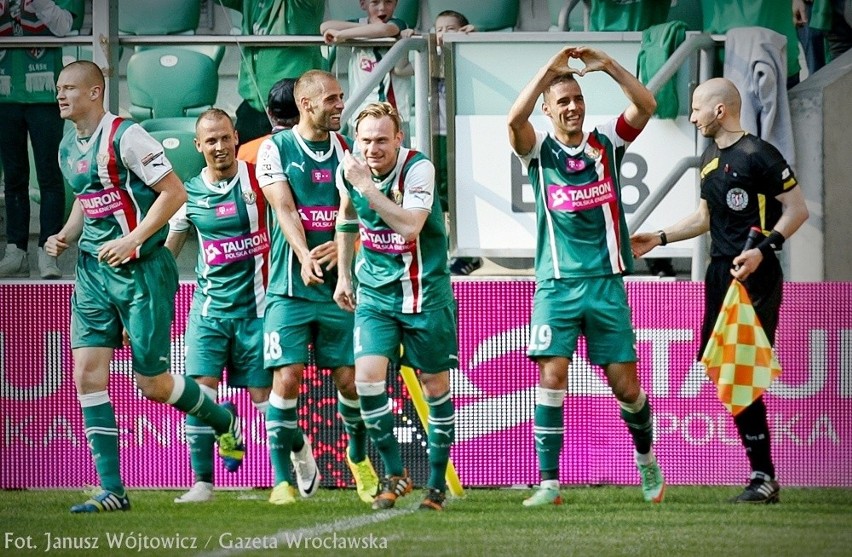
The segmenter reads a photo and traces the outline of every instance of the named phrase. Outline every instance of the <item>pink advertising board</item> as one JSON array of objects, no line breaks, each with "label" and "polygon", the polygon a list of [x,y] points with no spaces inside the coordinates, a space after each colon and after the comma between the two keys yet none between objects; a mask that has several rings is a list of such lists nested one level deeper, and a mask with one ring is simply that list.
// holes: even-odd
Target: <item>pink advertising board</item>
[{"label": "pink advertising board", "polygon": [[[2,426],[0,488],[78,487],[95,482],[72,379],[73,366],[69,345],[69,300],[73,286],[68,283],[1,283],[0,288],[0,398]],[[475,486],[531,484],[538,480],[531,427],[538,370],[524,355],[534,284],[528,280],[465,281],[453,284],[459,304],[460,369],[452,375],[456,403],[457,437],[452,456],[464,485]],[[779,479],[787,485],[852,487],[852,283],[787,284],[776,346],[783,373],[766,396]],[[656,451],[671,484],[741,484],[749,473],[732,421],[695,361],[703,303],[703,284],[688,282],[628,282],[628,288],[636,331],[641,381],[650,396],[656,417]],[[587,363],[582,342],[572,370],[565,412],[566,438],[561,460],[561,480],[568,484],[638,484],[629,438],[601,371]],[[129,350],[118,350],[111,376],[110,395],[118,415],[123,477],[132,487],[175,487],[189,485],[192,480],[179,412],[142,399],[133,385]],[[349,474],[342,456],[347,441],[335,414],[337,401],[327,371],[310,368],[300,400],[302,426],[311,434],[326,486],[349,485]],[[272,481],[262,421],[243,392],[221,388],[220,397],[234,400],[246,420],[249,457],[238,473],[229,475],[217,467],[217,485],[266,488]],[[404,387],[396,380],[388,382],[398,415],[397,433],[403,445],[403,456],[419,484],[426,480],[424,434]],[[183,283],[177,297],[172,350],[175,371],[183,371],[183,337],[193,286]]]}]

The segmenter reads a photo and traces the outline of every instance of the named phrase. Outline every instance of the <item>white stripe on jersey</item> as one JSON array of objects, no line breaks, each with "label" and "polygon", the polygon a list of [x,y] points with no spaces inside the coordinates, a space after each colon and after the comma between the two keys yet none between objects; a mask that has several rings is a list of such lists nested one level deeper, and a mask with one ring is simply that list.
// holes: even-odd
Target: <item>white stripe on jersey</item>
[{"label": "white stripe on jersey", "polygon": [[[614,274],[621,274],[625,267],[619,247],[619,238],[617,233],[618,221],[617,214],[613,211],[613,207],[610,202],[600,206],[605,223],[605,234],[609,259],[611,270]],[[596,165],[596,174],[599,180],[604,179],[606,169],[599,159]]]},{"label": "white stripe on jersey", "polygon": [[561,275],[559,267],[559,259],[557,249],[554,227],[551,212],[548,206],[548,195],[544,181],[544,173],[541,164],[541,159],[539,155],[539,170],[538,174],[539,180],[539,186],[541,193],[540,197],[542,201],[544,214],[547,225],[548,241],[551,253],[552,266],[555,279],[560,279]]},{"label": "white stripe on jersey", "polygon": [[[265,309],[265,287],[263,281],[263,273],[264,253],[259,253],[253,259],[254,266],[253,283],[253,291],[257,312],[257,317],[263,317]],[[250,195],[254,195],[251,185],[251,178],[248,168],[248,164],[244,161],[238,159],[238,171],[237,176],[242,192],[243,201]],[[255,233],[259,231],[261,218],[258,208],[258,203],[244,203],[249,219],[250,232]]]}]

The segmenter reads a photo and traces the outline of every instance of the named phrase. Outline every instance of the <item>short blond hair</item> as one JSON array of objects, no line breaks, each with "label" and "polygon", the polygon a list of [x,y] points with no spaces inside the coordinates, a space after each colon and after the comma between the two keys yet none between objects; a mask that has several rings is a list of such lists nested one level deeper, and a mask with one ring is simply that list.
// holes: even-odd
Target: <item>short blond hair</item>
[{"label": "short blond hair", "polygon": [[394,133],[399,133],[402,128],[401,118],[397,110],[389,102],[374,102],[366,106],[358,115],[355,121],[355,127],[356,133],[361,121],[367,117],[373,117],[379,119],[383,117],[389,117],[393,121],[394,127]]}]

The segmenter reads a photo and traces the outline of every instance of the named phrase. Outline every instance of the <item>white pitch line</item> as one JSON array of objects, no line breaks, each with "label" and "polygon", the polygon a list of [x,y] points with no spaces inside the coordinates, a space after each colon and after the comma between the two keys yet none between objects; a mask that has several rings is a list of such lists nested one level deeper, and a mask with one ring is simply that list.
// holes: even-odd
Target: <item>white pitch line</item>
[{"label": "white pitch line", "polygon": [[[344,532],[372,524],[379,523],[414,512],[417,507],[407,509],[398,509],[383,511],[335,521],[330,523],[321,524],[308,528],[301,528],[293,530],[283,530],[267,536],[251,536],[251,538],[275,538],[280,549],[285,549],[288,539],[295,547],[296,541],[328,534]],[[245,548],[233,549],[223,548],[216,551],[201,554],[205,557],[226,557],[251,552],[253,548]],[[210,543],[219,544],[219,537],[214,537]],[[237,540],[240,536],[235,535],[230,539]]]}]

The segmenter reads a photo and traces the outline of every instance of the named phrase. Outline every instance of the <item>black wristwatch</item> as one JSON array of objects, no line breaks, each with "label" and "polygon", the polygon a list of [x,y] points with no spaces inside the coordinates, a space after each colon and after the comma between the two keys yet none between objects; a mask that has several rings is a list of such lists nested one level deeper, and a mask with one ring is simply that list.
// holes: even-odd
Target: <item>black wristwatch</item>
[{"label": "black wristwatch", "polygon": [[666,233],[662,230],[658,230],[658,235],[660,239],[660,245],[663,246],[667,245],[668,242]]}]

